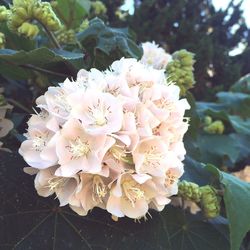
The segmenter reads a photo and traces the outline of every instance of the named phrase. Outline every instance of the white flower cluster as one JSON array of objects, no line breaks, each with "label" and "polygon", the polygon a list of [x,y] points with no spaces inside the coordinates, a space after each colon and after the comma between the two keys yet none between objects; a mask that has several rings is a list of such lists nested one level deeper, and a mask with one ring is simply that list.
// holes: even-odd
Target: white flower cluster
[{"label": "white flower cluster", "polygon": [[164,49],[158,45],[153,41],[154,42],[148,42],[142,43],[143,53],[143,55],[141,59],[141,62],[145,64],[150,65],[154,68],[157,69],[163,69],[165,70],[168,63],[172,60],[172,56],[170,54],[166,53]]},{"label": "white flower cluster", "polygon": [[25,168],[25,173],[36,174],[35,184],[38,194],[45,197],[55,193],[62,206],[69,204],[72,209],[82,216],[95,207],[105,209],[115,217],[128,217],[136,219],[146,216],[149,208],[161,211],[170,201],[169,197],[177,193],[177,183],[179,178],[183,173],[183,162],[185,152],[183,141],[183,136],[188,127],[188,123],[184,116],[185,110],[190,107],[185,98],[179,101],[179,88],[172,84],[167,84],[163,70],[157,70],[134,59],[122,59],[114,62],[108,70],[101,72],[95,69],[89,71],[81,70],[78,74],[76,81],[67,80],[57,87],[50,87],[46,93],[37,99],[37,107],[42,111],[33,115],[28,122],[27,140],[23,142],[19,151],[26,161],[32,167]]}]

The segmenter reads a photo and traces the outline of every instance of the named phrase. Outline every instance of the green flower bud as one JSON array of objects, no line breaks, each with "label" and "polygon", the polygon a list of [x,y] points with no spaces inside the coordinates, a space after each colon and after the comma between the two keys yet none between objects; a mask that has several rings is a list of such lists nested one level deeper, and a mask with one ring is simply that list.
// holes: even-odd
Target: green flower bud
[{"label": "green flower bud", "polygon": [[212,187],[208,185],[202,187],[200,187],[201,197],[201,201],[200,201],[203,213],[208,218],[213,218],[218,216],[220,212],[220,205],[221,199],[217,194],[216,190]]},{"label": "green flower bud", "polygon": [[10,14],[10,10],[9,10],[4,6],[0,6],[0,22],[2,22],[7,21]]},{"label": "green flower bud", "polygon": [[209,116],[205,116],[204,119],[204,124],[207,126],[211,124],[212,122],[212,118]]},{"label": "green flower bud", "polygon": [[185,50],[181,50],[176,52],[172,55],[173,59],[167,66],[166,73],[167,71],[168,80],[175,82],[180,88],[181,92],[181,95],[185,95],[186,91],[191,88],[194,84],[195,82],[193,73],[194,67],[193,69],[194,59],[194,54],[189,52]]},{"label": "green flower bud", "polygon": [[204,131],[210,134],[223,134],[225,128],[223,122],[219,120],[217,120],[213,122],[209,125],[204,127]]},{"label": "green flower bud", "polygon": [[65,30],[65,28],[63,28],[56,36],[57,39],[59,43],[64,44],[74,44],[76,43],[76,39],[75,32],[73,29]]},{"label": "green flower bud", "polygon": [[93,1],[95,2],[91,2],[92,7],[94,11],[95,16],[96,15],[105,14],[107,11],[107,9],[105,5],[100,1]]},{"label": "green flower bud", "polygon": [[0,49],[4,49],[5,48],[6,38],[5,40],[5,35],[4,34],[0,32]]},{"label": "green flower bud", "polygon": [[178,186],[178,195],[179,195],[186,200],[190,200],[197,203],[198,202],[200,201],[201,194],[198,185],[192,182],[182,181],[181,181]]},{"label": "green flower bud", "polygon": [[28,38],[32,39],[36,37],[39,32],[39,29],[37,25],[31,24],[27,22],[24,22],[18,29],[18,33],[27,37]]},{"label": "green flower bud", "polygon": [[80,25],[78,29],[78,32],[82,32],[83,31],[89,27],[89,23],[88,19],[84,19]]},{"label": "green flower bud", "polygon": [[7,104],[7,103],[4,96],[1,94],[0,95],[0,106],[3,106]]}]

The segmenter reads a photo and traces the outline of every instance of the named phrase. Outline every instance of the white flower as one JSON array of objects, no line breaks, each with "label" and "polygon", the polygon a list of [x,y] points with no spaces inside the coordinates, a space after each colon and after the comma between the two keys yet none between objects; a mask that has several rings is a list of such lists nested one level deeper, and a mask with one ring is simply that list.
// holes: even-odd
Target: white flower
[{"label": "white flower", "polygon": [[[183,142],[183,137],[188,127],[188,119],[184,117],[186,110],[190,107],[186,99],[179,99],[179,87],[167,82],[163,69],[156,69],[154,65],[148,65],[133,59],[122,58],[112,64],[110,68],[103,72],[96,69],[87,70],[81,70],[75,80],[67,79],[56,87],[49,87],[48,91],[36,101],[37,106],[41,111],[31,116],[28,122],[27,140],[22,143],[19,152],[31,167],[25,168],[25,172],[36,175],[35,180],[35,186],[39,195],[44,196],[55,194],[59,200],[61,206],[68,204],[75,212],[83,216],[95,207],[105,209],[114,216],[119,217],[125,216],[135,219],[146,217],[149,208],[161,211],[170,201],[170,197],[178,192],[178,182],[184,171],[182,162],[186,153]],[[162,65],[167,62],[162,59],[162,49],[150,44],[152,51],[157,54],[155,61]]]},{"label": "white flower", "polygon": [[171,55],[165,52],[165,50],[157,45],[154,41],[152,42],[148,42],[142,43],[143,53],[143,55],[141,59],[141,62],[145,64],[151,65],[156,69],[165,69],[167,65],[172,59]]}]

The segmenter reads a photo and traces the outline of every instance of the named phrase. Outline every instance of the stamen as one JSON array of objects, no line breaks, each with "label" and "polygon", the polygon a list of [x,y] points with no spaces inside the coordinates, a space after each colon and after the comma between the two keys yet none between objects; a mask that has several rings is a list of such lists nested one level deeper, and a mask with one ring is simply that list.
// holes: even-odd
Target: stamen
[{"label": "stamen", "polygon": [[151,146],[150,149],[145,152],[145,154],[144,165],[156,167],[159,167],[160,163],[161,159],[162,161],[163,155],[164,154],[157,152],[157,150],[156,146]]},{"label": "stamen", "polygon": [[93,107],[88,106],[88,114],[90,117],[94,122],[94,123],[90,125],[97,126],[103,126],[107,124],[108,120],[107,115],[111,113],[110,108],[110,106],[107,107],[105,104],[101,103],[100,99],[99,98],[97,104],[92,106]]},{"label": "stamen", "polygon": [[48,182],[48,186],[50,190],[55,192],[56,191],[60,188],[63,187],[68,180],[68,178],[62,177],[53,177],[49,179]]},{"label": "stamen", "polygon": [[145,197],[144,195],[144,191],[140,189],[140,185],[134,181],[132,180],[126,180],[128,181],[124,181],[122,185],[124,194],[126,199],[131,203],[132,207],[135,207],[135,202],[136,204],[137,200],[143,199]]},{"label": "stamen", "polygon": [[92,196],[93,201],[103,203],[103,198],[106,196],[107,192],[107,187],[104,183],[101,177],[97,175],[96,174],[93,178],[93,182],[92,187],[93,191]]},{"label": "stamen", "polygon": [[89,141],[82,141],[80,137],[77,137],[74,141],[70,141],[70,145],[66,147],[72,155],[72,159],[79,159],[80,157],[87,156],[90,151],[90,146],[88,142]]},{"label": "stamen", "polygon": [[44,133],[40,133],[36,135],[35,136],[32,140],[32,146],[35,151],[41,152],[47,144],[48,132]]}]

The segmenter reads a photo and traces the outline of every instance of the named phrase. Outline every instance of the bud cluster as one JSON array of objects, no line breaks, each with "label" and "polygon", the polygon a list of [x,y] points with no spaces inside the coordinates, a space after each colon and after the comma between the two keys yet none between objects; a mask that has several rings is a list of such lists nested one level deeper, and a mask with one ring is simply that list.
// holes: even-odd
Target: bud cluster
[{"label": "bud cluster", "polygon": [[181,181],[178,186],[178,195],[184,199],[185,200],[193,202],[198,203],[202,209],[203,213],[204,214],[206,218],[213,218],[219,215],[220,211],[220,204],[221,198],[217,195],[217,191],[212,186],[208,185],[200,187],[196,184],[192,182],[185,181]]},{"label": "bud cluster", "polygon": [[5,36],[1,31],[0,33],[0,49],[4,49],[5,48],[6,38],[5,40]]},{"label": "bud cluster", "polygon": [[205,125],[203,129],[206,133],[211,134],[223,134],[225,128],[223,122],[220,120],[215,120],[214,122],[210,116],[205,116],[204,121],[204,125]]},{"label": "bud cluster", "polygon": [[107,9],[105,5],[100,1],[95,1],[91,2],[91,4],[94,14],[97,15],[105,14],[107,11]]},{"label": "bud cluster", "polygon": [[57,41],[61,44],[74,44],[76,43],[76,39],[75,32],[73,29],[69,29],[67,30],[64,26],[62,29],[58,31],[56,35]]},{"label": "bud cluster", "polygon": [[32,24],[32,21],[36,20],[36,21],[44,26],[51,31],[56,31],[60,29],[61,23],[54,12],[49,2],[43,2],[39,0],[13,0],[13,4],[10,6],[10,10],[6,9],[4,6],[0,6],[0,21],[7,21],[8,28],[12,31],[25,36],[32,39],[38,34],[39,30],[37,24]]},{"label": "bud cluster", "polygon": [[194,54],[185,50],[181,50],[176,52],[172,55],[172,61],[168,64],[166,69],[169,80],[174,82],[180,87],[181,91],[181,95],[185,95],[186,91],[191,88],[195,83],[193,72],[194,69],[193,66],[195,62],[194,59]]}]

